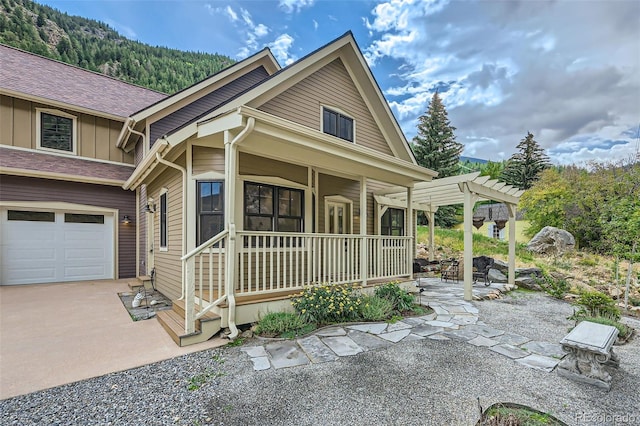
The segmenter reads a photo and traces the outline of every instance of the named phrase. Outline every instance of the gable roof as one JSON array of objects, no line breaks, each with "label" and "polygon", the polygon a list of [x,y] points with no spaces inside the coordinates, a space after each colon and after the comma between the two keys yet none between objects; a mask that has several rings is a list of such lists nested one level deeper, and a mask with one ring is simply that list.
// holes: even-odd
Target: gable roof
[{"label": "gable roof", "polygon": [[23,97],[44,103],[52,103],[62,107],[76,108],[112,118],[123,119],[144,107],[167,97],[165,94],[118,80],[114,78],[57,61],[4,45],[0,45],[0,93],[18,97]]}]

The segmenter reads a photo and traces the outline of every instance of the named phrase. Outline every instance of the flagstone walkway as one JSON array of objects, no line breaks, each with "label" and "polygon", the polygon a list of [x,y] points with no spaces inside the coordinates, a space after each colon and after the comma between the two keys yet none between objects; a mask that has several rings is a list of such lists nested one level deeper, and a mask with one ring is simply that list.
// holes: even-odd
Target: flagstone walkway
[{"label": "flagstone walkway", "polygon": [[[256,371],[335,361],[340,358],[405,342],[426,339],[445,341],[455,340],[487,349],[530,368],[551,372],[566,354],[559,343],[534,341],[524,336],[493,328],[481,321],[478,316],[479,311],[472,302],[463,301],[463,288],[461,283],[443,283],[439,279],[422,278],[417,281],[423,291],[419,298],[419,302],[432,308],[435,312],[426,316],[405,318],[395,323],[368,323],[337,325],[316,330],[313,334],[293,340],[277,339],[264,339],[264,343],[241,348],[250,358]],[[489,286],[479,285],[473,287],[473,294],[479,298],[486,297],[488,293],[497,291],[508,292],[502,284],[493,284]]]}]

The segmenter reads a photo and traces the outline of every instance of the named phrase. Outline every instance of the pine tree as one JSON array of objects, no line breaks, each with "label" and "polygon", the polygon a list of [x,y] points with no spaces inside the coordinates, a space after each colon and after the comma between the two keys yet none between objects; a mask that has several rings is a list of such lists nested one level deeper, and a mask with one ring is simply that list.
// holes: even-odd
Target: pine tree
[{"label": "pine tree", "polygon": [[512,155],[508,161],[501,175],[501,180],[512,186],[525,190],[530,188],[539,178],[542,171],[550,166],[550,161],[543,148],[541,148],[535,140],[532,133],[528,132],[527,136],[516,146],[519,151]]},{"label": "pine tree", "polygon": [[[417,129],[417,134],[413,139],[413,151],[419,165],[438,172],[438,179],[459,174],[459,159],[464,146],[456,141],[454,133],[455,127],[451,125],[444,105],[436,91],[433,96],[426,113],[420,117]],[[452,206],[441,206],[436,213],[435,221],[438,226],[445,227],[450,227],[457,223],[456,218],[456,208]],[[420,221],[424,223],[424,215],[419,216]]]}]

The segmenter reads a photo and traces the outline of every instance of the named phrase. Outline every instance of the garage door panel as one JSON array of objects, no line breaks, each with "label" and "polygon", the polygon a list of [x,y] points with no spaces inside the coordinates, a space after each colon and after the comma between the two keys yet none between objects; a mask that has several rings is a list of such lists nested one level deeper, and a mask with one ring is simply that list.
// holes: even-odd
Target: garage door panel
[{"label": "garage door panel", "polygon": [[64,266],[64,275],[69,281],[76,280],[80,280],[91,279],[96,276],[104,276],[108,272],[104,266],[105,265],[94,264],[96,265],[72,266]]},{"label": "garage door panel", "polygon": [[41,246],[32,248],[27,247],[10,249],[3,258],[12,264],[18,263],[25,266],[37,264],[48,261],[57,261],[57,250],[53,248],[45,248]]},{"label": "garage door panel", "polygon": [[49,266],[43,265],[34,266],[30,264],[30,267],[12,267],[10,266],[6,268],[5,279],[7,283],[16,284],[24,284],[48,282],[52,282],[56,281],[57,271],[56,265]]},{"label": "garage door panel", "polygon": [[65,263],[77,263],[89,261],[95,262],[99,262],[103,263],[106,256],[105,250],[100,248],[89,248],[85,249],[64,249],[64,257]]}]

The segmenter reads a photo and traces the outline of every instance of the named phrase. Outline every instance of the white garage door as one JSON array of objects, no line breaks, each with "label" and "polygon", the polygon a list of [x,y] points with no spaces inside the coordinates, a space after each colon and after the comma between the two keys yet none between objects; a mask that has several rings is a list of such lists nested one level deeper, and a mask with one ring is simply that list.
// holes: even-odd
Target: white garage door
[{"label": "white garage door", "polygon": [[114,274],[114,219],[113,214],[68,212],[60,211],[33,211],[24,209],[2,209],[0,222],[2,229],[1,281],[3,285],[25,284],[74,281],[96,279],[112,279]]}]

